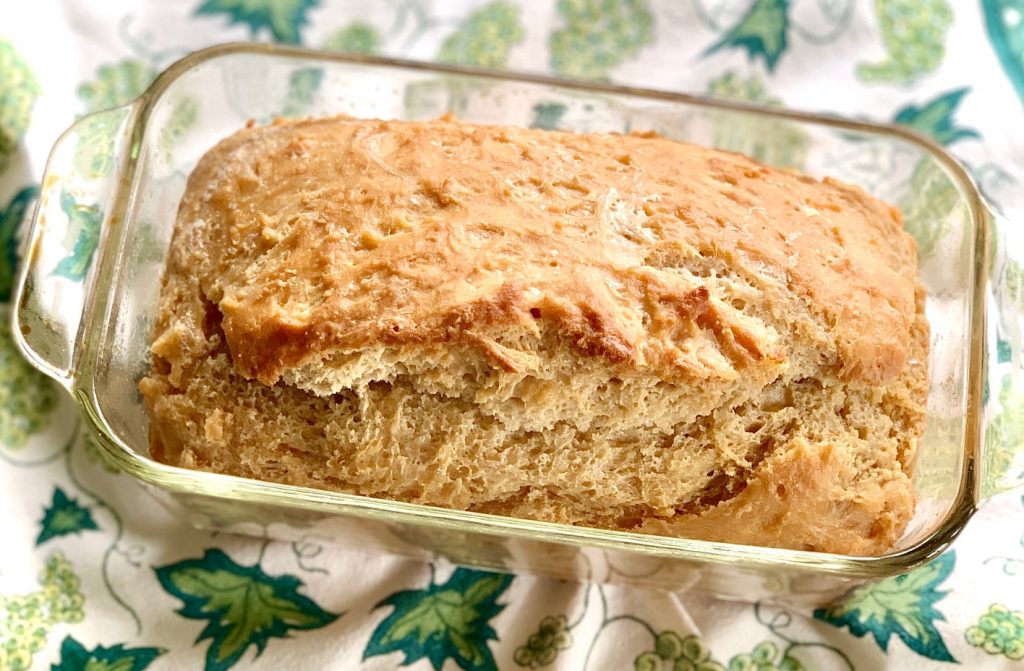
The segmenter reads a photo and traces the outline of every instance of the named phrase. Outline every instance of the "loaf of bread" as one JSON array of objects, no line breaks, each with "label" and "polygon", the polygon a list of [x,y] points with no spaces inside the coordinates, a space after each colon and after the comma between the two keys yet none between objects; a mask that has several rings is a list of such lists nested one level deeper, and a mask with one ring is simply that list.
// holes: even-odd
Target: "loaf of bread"
[{"label": "loaf of bread", "polygon": [[151,416],[151,454],[165,463],[271,481],[535,520],[699,539],[863,555],[883,554],[898,541],[915,509],[911,467],[924,423],[928,335],[914,242],[903,230],[899,211],[846,184],[764,166],[743,156],[673,141],[651,134],[582,134],[467,124],[456,121],[406,122],[333,118],[248,127],[220,143],[202,158],[189,180],[170,248],[152,343],[152,370],[140,385]]}]

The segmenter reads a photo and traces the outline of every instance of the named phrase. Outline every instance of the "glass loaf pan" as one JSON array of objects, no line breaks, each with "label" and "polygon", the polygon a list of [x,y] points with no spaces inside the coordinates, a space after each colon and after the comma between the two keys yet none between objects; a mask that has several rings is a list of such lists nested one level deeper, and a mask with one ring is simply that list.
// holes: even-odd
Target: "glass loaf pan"
[{"label": "glass loaf pan", "polygon": [[[998,318],[1012,338],[1013,363],[1018,365],[1020,321],[1001,282],[1008,275],[997,224],[964,169],[939,147],[904,129],[651,91],[258,45],[225,45],[194,53],[168,68],[136,102],[77,121],[57,142],[49,159],[18,282],[13,328],[25,356],[74,395],[107,457],[180,517],[199,527],[290,540],[330,540],[422,558],[442,556],[460,564],[570,578],[638,583],[673,590],[695,590],[726,598],[801,604],[823,603],[858,583],[904,572],[940,554],[952,541],[984,498],[1017,482],[1006,464],[1018,459],[994,434],[984,441],[983,387]],[[252,119],[263,123],[277,116],[346,114],[356,117],[428,119],[448,112],[466,121],[591,131],[654,130],[669,137],[742,151],[762,161],[850,181],[914,214],[907,224],[920,242],[920,275],[929,292],[927,311],[932,328],[927,426],[914,477],[919,497],[918,511],[899,547],[883,557],[854,557],[651,536],[505,518],[255,481],[168,466],[148,458],[148,421],[136,384],[149,365],[148,344],[165,256],[188,173],[205,150]],[[68,217],[69,203],[103,218],[94,250],[80,217]]]}]

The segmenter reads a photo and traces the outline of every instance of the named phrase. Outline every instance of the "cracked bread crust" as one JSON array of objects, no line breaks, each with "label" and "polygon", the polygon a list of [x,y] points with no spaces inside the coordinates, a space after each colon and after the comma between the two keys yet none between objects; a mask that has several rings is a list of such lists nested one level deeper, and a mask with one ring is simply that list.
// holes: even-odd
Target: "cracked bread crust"
[{"label": "cracked bread crust", "polygon": [[897,211],[851,186],[763,166],[743,157],[645,135],[588,135],[463,124],[456,121],[394,122],[334,118],[248,128],[223,141],[203,158],[188,181],[169,255],[153,342],[153,369],[141,385],[150,413],[152,454],[168,463],[300,485],[557,522],[754,544],[859,554],[880,554],[894,545],[914,510],[910,471],[924,419],[928,333],[914,247]]}]

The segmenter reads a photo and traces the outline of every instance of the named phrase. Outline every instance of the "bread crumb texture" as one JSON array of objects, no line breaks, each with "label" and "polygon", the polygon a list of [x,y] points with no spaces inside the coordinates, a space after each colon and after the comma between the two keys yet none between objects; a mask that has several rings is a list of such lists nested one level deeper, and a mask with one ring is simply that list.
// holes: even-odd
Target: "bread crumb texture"
[{"label": "bread crumb texture", "polygon": [[405,122],[333,118],[250,127],[223,141],[202,158],[189,180],[170,250],[152,345],[153,369],[140,385],[151,415],[151,453],[166,463],[272,481],[536,520],[720,541],[864,555],[882,554],[896,543],[914,511],[911,465],[924,420],[928,331],[913,242],[895,209],[844,183],[766,167],[742,156],[641,134],[582,134],[472,125],[455,121]]}]

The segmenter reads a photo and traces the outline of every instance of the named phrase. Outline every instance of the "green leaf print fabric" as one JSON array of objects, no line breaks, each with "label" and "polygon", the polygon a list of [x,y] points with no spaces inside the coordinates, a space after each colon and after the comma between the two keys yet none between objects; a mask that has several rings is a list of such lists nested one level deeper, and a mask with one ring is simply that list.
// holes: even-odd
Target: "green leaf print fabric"
[{"label": "green leaf print fabric", "polygon": [[756,0],[738,23],[728,31],[724,37],[708,49],[709,54],[724,48],[744,48],[751,59],[761,58],[768,70],[774,70],[779,59],[786,49],[789,26],[789,0]]},{"label": "green leaf print fabric", "polygon": [[52,671],[144,671],[164,650],[150,647],[132,648],[126,649],[122,643],[108,648],[101,646],[88,650],[79,642],[68,635],[61,644],[61,657],[59,663],[52,666]]},{"label": "green leaf print fabric", "polygon": [[318,4],[318,0],[205,0],[195,11],[196,16],[209,15],[222,15],[228,18],[229,22],[248,26],[254,35],[267,32],[277,41],[288,43],[299,43],[301,27],[308,22],[307,13]]},{"label": "green leaf print fabric", "polygon": [[339,616],[324,611],[310,598],[298,592],[303,583],[294,575],[268,576],[259,565],[241,567],[219,549],[207,550],[202,559],[188,560],[155,569],[157,576],[164,590],[182,601],[183,607],[178,611],[183,617],[209,621],[197,640],[210,639],[204,668],[208,671],[223,671],[234,666],[250,646],[255,646],[257,656],[265,649],[270,638],[288,637],[290,632],[325,627]]},{"label": "green leaf print fabric", "polygon": [[89,508],[81,505],[76,499],[68,497],[61,488],[57,487],[54,491],[51,505],[45,509],[43,518],[40,522],[40,531],[35,544],[40,545],[53,538],[82,532],[88,530],[98,530],[97,525]]},{"label": "green leaf print fabric", "polygon": [[992,46],[1007,76],[1012,83],[1020,100],[1024,104],[1024,22],[1021,18],[1024,14],[1024,0],[982,0],[984,19]]},{"label": "green leaf print fabric", "polygon": [[[174,60],[205,45],[248,40],[625,84],[899,124],[930,138],[958,156],[1007,224],[999,234],[1024,252],[1024,7],[1021,0],[596,0],[219,0],[0,3],[0,521],[0,671],[284,670],[548,671],[748,671],[1024,669],[1024,492],[1009,492],[986,502],[951,549],[907,574],[860,586],[837,600],[814,607],[717,601],[692,592],[573,582],[399,558],[363,548],[332,545],[308,529],[285,542],[202,531],[169,514],[134,478],[106,461],[66,393],[22,358],[10,326],[11,298],[28,218],[40,193],[47,154],[62,131],[77,119],[85,125],[68,157],[75,172],[90,180],[114,179],[116,114],[88,115],[129,104]],[[907,186],[897,204],[923,258],[950,241],[945,221],[959,197],[940,168],[912,160],[896,175],[896,159],[872,143],[851,143],[832,164],[811,167],[826,174],[846,166]],[[995,477],[1024,476],[1013,450],[1024,443],[1024,379],[1014,323],[999,322],[985,395],[988,432],[982,468]],[[53,206],[68,223],[65,254],[52,259],[53,281],[70,284],[89,281],[111,206],[64,182],[49,190]],[[776,164],[805,168],[815,137],[784,119],[744,126],[718,120],[706,127],[708,142]],[[201,96],[173,98],[155,146],[167,154],[200,133],[208,103]],[[602,121],[570,99],[531,101],[523,116],[536,128],[555,129]],[[292,116],[308,115],[327,90],[326,70],[311,64],[281,83]],[[595,577],[640,576],[647,567],[596,554],[589,569]],[[1024,270],[1012,260],[999,270],[1010,285],[1005,302],[1024,308]],[[147,231],[139,251],[156,260],[159,242]],[[412,92],[405,104],[427,106],[426,92]],[[450,533],[445,530],[405,530],[405,536]]]},{"label": "green leaf print fabric", "polygon": [[838,627],[848,627],[852,635],[861,636],[870,633],[880,648],[886,650],[893,635],[897,636],[911,649],[923,656],[942,661],[955,662],[934,623],[945,618],[934,605],[946,595],[938,589],[955,567],[955,553],[951,551],[921,568],[906,574],[868,584],[856,589],[835,604],[815,611],[814,617]]},{"label": "green leaf print fabric", "polygon": [[458,568],[444,584],[431,584],[426,589],[400,591],[379,602],[378,607],[393,607],[392,611],[375,629],[364,652],[365,658],[399,651],[404,654],[403,667],[424,658],[428,659],[436,671],[441,671],[447,659],[452,659],[460,668],[484,671],[493,671],[497,667],[487,642],[499,638],[488,622],[505,608],[495,602],[512,582],[512,576]]}]

